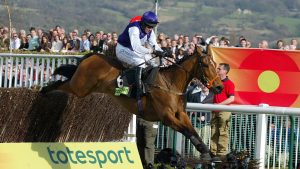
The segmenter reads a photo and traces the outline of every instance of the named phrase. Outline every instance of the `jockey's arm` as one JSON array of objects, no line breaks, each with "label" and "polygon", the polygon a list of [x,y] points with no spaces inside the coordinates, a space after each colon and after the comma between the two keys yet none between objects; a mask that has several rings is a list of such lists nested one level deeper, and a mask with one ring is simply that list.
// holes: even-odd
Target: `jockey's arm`
[{"label": "jockey's arm", "polygon": [[159,46],[157,43],[156,36],[153,30],[152,29],[149,40],[149,44],[152,46],[155,46],[155,50],[159,51],[163,51]]},{"label": "jockey's arm", "polygon": [[132,47],[135,52],[143,55],[147,54],[151,54],[153,52],[152,49],[144,48],[146,47],[142,46],[141,41],[139,37],[139,29],[136,27],[132,27],[128,30],[129,32],[129,36],[131,44]]}]

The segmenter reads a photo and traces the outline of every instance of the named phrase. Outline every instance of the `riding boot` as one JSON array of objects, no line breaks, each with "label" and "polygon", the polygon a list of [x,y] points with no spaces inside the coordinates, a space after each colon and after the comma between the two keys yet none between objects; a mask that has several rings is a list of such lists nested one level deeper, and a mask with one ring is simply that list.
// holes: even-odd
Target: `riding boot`
[{"label": "riding boot", "polygon": [[138,101],[141,97],[143,93],[142,86],[142,81],[141,76],[142,78],[142,72],[143,68],[141,67],[137,67],[136,70],[135,78],[136,86],[136,97]]}]

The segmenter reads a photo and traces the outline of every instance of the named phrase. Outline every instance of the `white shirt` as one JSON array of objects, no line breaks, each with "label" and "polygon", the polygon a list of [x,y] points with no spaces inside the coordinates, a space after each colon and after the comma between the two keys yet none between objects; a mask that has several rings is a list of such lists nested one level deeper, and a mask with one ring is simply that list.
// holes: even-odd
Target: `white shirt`
[{"label": "white shirt", "polygon": [[132,27],[128,29],[129,35],[130,40],[132,48],[137,54],[141,54],[143,55],[147,54],[151,54],[151,49],[149,49],[143,46],[144,45],[145,45],[147,41],[151,47],[154,46],[155,46],[155,50],[159,50],[162,51],[162,50],[158,45],[156,41],[156,38],[154,33],[152,29],[148,42],[147,39],[147,35],[142,39],[141,40],[139,36],[140,34],[139,29],[136,27]]},{"label": "white shirt", "polygon": [[15,38],[17,39],[12,39],[10,47],[12,48],[10,49],[19,49],[19,48],[21,44],[21,42],[19,38]]},{"label": "white shirt", "polygon": [[208,95],[208,92],[206,95],[203,91],[202,93],[201,91],[200,98],[201,103]]},{"label": "white shirt", "polygon": [[53,41],[52,44],[51,51],[54,52],[58,52],[62,49],[63,45],[61,41],[60,40],[58,41]]}]

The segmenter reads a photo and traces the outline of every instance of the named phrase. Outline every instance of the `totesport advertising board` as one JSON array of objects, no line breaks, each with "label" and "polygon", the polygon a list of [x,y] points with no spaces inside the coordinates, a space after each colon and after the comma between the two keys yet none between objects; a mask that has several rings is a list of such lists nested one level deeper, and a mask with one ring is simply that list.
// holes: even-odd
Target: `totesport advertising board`
[{"label": "totesport advertising board", "polygon": [[135,143],[121,142],[117,142],[113,143],[0,143],[0,168],[3,169],[134,169],[142,169],[142,165],[139,157],[137,148]]}]

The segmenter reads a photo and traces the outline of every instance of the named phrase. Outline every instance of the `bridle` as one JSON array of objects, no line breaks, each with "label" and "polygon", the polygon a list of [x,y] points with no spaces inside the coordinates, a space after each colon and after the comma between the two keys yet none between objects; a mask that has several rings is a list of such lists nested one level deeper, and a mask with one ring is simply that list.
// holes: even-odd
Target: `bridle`
[{"label": "bridle", "polygon": [[[201,58],[200,57],[198,64],[200,68],[200,79],[199,79],[203,85],[209,89],[212,87],[214,82],[219,76],[217,74],[213,79],[209,80],[204,74],[205,74],[204,71],[204,67],[208,67],[208,65],[206,65],[201,62]],[[209,61],[214,63],[215,66],[215,63],[211,58]],[[201,54],[202,59],[203,58],[207,57],[208,59],[208,56],[202,56]]]},{"label": "bridle", "polygon": [[[204,67],[208,67],[208,65],[202,63],[201,58],[206,58],[210,60],[207,62],[211,62],[215,65],[217,64],[211,59],[207,56],[200,55],[200,59],[198,59],[198,64],[200,71],[200,75],[199,79],[203,85],[209,89],[213,86],[214,81],[218,78],[220,77],[217,75],[213,78],[209,80],[205,75],[204,68]],[[186,75],[190,72],[183,67],[175,62],[174,62],[171,60],[167,58],[163,58],[165,59],[170,62],[171,62],[175,65],[181,69],[185,71]]]}]

